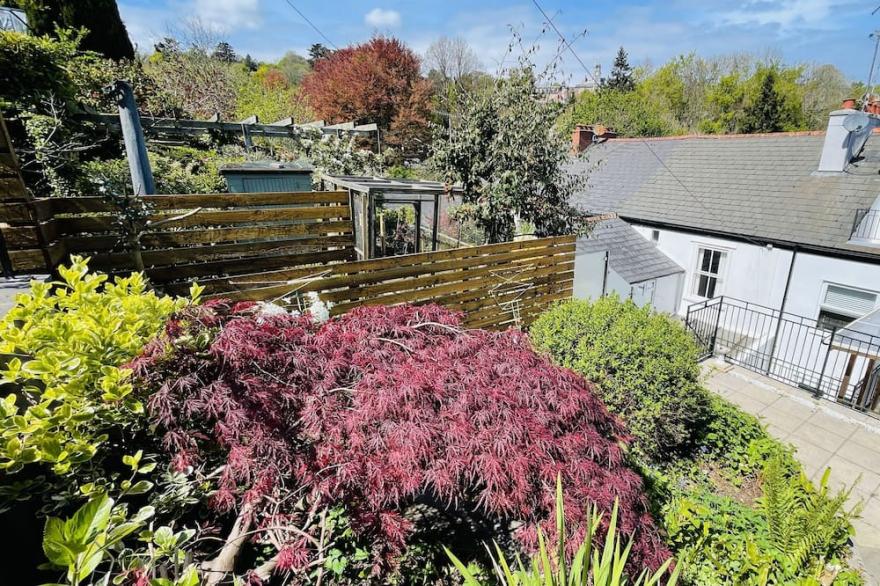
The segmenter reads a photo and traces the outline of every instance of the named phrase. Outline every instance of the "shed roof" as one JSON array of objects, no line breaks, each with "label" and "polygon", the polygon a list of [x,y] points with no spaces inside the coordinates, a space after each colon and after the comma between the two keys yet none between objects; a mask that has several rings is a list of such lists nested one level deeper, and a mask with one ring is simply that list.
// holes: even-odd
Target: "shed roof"
[{"label": "shed roof", "polygon": [[856,212],[859,208],[870,208],[880,193],[880,137],[873,134],[862,154],[843,174],[816,174],[825,133],[778,133],[765,135],[716,137],[698,136],[657,139],[614,139],[591,147],[572,165],[576,171],[589,173],[588,186],[574,198],[580,207],[594,213],[614,211],[627,220],[650,222],[769,242],[794,244],[802,247],[880,256],[880,249],[848,243]]},{"label": "shed roof", "polygon": [[876,309],[836,331],[831,342],[832,346],[838,349],[876,359],[880,358],[880,309]]},{"label": "shed roof", "polygon": [[633,284],[668,275],[683,272],[685,270],[659,250],[654,244],[646,239],[627,223],[617,217],[600,221],[594,224],[588,238],[578,240],[578,251],[593,252],[601,252],[607,250],[609,254],[609,267],[629,283]]},{"label": "shed roof", "polygon": [[[324,175],[323,179],[329,183],[363,193],[391,192],[398,193],[427,193],[432,194],[449,192],[450,188],[444,183],[434,181],[401,179],[372,176],[330,175]],[[452,186],[451,191],[459,193],[460,187]]]},{"label": "shed roof", "polygon": [[283,162],[273,161],[249,161],[233,164],[225,165],[219,169],[221,174],[257,173],[311,173],[315,169],[309,161],[302,160]]}]

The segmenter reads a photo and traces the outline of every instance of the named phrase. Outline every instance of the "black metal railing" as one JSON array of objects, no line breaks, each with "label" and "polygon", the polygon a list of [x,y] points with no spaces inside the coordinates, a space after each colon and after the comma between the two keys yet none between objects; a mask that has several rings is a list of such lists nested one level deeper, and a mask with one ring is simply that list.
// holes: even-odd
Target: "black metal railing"
[{"label": "black metal railing", "polygon": [[880,210],[870,209],[858,209],[855,213],[853,224],[851,229],[850,240],[862,240],[876,242],[880,239]]},{"label": "black metal railing", "polygon": [[702,358],[713,355],[722,356],[724,360],[792,386],[809,391],[817,397],[822,397],[865,411],[873,412],[880,407],[880,365],[871,357],[880,352],[880,337],[856,333],[844,328],[825,328],[814,319],[727,297],[718,297],[688,306],[686,324],[700,346]]}]

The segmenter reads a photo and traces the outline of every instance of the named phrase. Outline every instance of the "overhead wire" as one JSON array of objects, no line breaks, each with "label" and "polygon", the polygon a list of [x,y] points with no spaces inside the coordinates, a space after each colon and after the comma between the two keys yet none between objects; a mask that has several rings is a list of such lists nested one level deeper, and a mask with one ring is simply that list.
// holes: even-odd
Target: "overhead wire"
[{"label": "overhead wire", "polygon": [[[551,18],[547,14],[538,2],[537,0],[531,0],[535,6],[541,13],[547,21],[549,25],[556,33],[560,38],[564,45],[567,43],[566,39],[564,35],[555,24]],[[573,49],[570,44],[567,44],[567,50],[571,53],[587,74],[598,86],[600,82],[593,73],[585,64]]]},{"label": "overhead wire", "polygon": [[334,49],[339,49],[317,26],[298,8],[293,4],[291,0],[286,0],[287,4],[302,18]]}]

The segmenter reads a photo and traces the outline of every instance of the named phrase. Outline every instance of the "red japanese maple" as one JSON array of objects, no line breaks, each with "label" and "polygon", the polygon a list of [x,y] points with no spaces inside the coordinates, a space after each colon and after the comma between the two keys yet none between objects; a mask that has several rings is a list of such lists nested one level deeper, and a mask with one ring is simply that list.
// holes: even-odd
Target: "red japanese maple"
[{"label": "red japanese maple", "polygon": [[[576,544],[584,534],[588,504],[608,512],[619,499],[621,532],[633,536],[633,563],[654,568],[668,556],[649,513],[640,477],[623,462],[622,443],[628,438],[622,424],[607,412],[586,381],[533,352],[524,333],[513,330],[502,333],[460,329],[458,315],[437,306],[365,307],[319,325],[306,316],[255,316],[249,306],[216,302],[187,310],[169,323],[164,337],[153,342],[131,366],[149,394],[148,410],[177,466],[224,465],[212,506],[219,512],[243,511],[258,528],[301,519],[306,513],[281,504],[292,490],[314,504],[344,504],[351,515],[353,529],[372,540],[376,559],[388,562],[404,550],[412,525],[402,511],[424,496],[446,508],[467,508],[498,520],[523,522],[515,535],[526,548],[535,547],[537,522],[552,534],[555,478],[562,475],[567,523]],[[283,567],[303,567],[309,543],[292,533],[276,560]]]},{"label": "red japanese maple", "polygon": [[378,36],[365,43],[340,49],[315,63],[314,70],[303,79],[302,88],[312,108],[320,118],[333,122],[360,121],[377,123],[382,130],[388,132],[382,140],[407,152],[424,150],[424,139],[427,132],[430,114],[430,83],[421,76],[420,58],[398,39]]}]

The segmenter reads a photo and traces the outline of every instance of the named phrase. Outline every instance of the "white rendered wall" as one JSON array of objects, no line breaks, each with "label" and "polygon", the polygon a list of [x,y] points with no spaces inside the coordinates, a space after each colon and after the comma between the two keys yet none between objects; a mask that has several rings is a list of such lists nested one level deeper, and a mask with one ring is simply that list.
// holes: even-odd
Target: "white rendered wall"
[{"label": "white rendered wall", "polygon": [[[681,302],[678,307],[678,314],[685,315],[688,305],[703,300],[694,293],[694,277],[699,246],[725,251],[726,257],[721,272],[722,282],[715,295],[724,295],[777,309],[781,303],[791,256],[791,251],[758,245],[664,229],[659,229],[660,237],[657,243],[658,249],[685,269],[682,287]],[[633,224],[634,228],[645,237],[649,239],[654,228]]]}]

